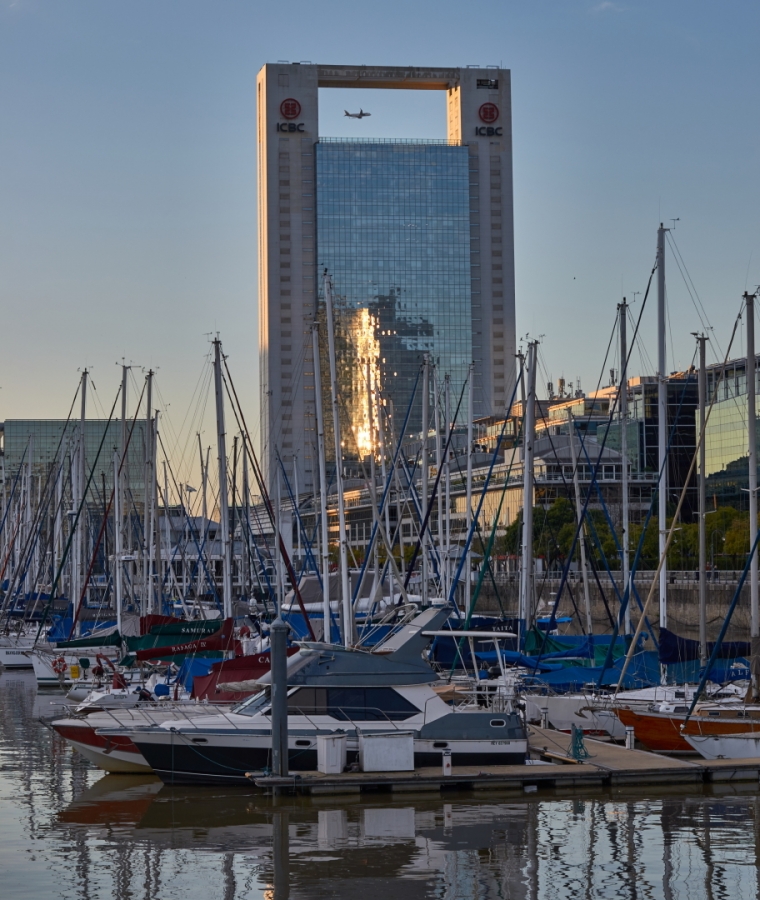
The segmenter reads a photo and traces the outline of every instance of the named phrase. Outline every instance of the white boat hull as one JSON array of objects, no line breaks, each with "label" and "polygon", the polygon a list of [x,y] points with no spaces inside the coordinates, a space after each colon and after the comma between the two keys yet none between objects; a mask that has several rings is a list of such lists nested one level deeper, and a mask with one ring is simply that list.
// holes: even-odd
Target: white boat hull
[{"label": "white boat hull", "polygon": [[[87,685],[88,693],[96,687],[97,683],[88,677],[89,670],[82,669],[79,660],[86,657],[90,660],[90,669],[98,664],[97,655],[106,656],[116,662],[112,652],[113,648],[89,648],[85,651],[81,650],[78,655],[74,652],[69,651],[56,654],[49,651],[31,651],[30,656],[38,686],[69,687],[76,685]],[[57,673],[54,668],[55,660],[63,659],[62,674]],[[77,672],[79,677],[73,677],[72,672]]]},{"label": "white boat hull", "polygon": [[745,759],[760,758],[760,733],[750,733],[746,734],[720,735],[684,735],[685,740],[704,758],[709,760],[728,759]]},{"label": "white boat hull", "polygon": [[32,668],[32,661],[27,650],[6,646],[0,646],[0,663],[4,668],[9,669]]},{"label": "white boat hull", "polygon": [[558,731],[570,732],[573,726],[579,728],[587,735],[604,735],[620,741],[625,740],[625,728],[612,709],[605,709],[598,700],[584,695],[570,694],[553,696],[535,696],[528,698],[539,714],[545,709],[549,724]]}]

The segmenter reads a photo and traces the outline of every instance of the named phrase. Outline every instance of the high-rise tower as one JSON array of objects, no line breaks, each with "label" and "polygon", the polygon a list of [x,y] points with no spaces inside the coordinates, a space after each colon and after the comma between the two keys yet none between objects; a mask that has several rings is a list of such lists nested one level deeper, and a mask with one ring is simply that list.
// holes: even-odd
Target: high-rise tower
[{"label": "high-rise tower", "polygon": [[[424,354],[428,354],[442,376],[450,374],[454,397],[458,395],[472,360],[476,375],[476,417],[503,413],[514,383],[515,319],[510,71],[496,68],[434,69],[267,64],[258,75],[259,293],[259,337],[262,402],[262,456],[271,483],[279,455],[289,479],[296,475],[300,490],[311,490],[316,471],[311,323],[318,317],[322,272],[330,272],[336,306],[342,403],[348,420],[344,435],[349,455],[366,452],[362,437],[366,414],[366,365],[385,396],[393,399],[399,428]],[[347,87],[447,91],[447,140],[438,141],[363,140],[319,138],[318,89]],[[413,407],[407,432],[420,431],[419,412]]]}]

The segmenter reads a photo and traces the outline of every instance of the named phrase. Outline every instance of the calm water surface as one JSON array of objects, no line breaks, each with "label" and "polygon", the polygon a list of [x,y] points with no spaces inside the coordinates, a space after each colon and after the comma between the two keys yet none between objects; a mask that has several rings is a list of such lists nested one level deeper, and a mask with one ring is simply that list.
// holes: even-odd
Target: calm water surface
[{"label": "calm water surface", "polygon": [[760,798],[755,785],[690,793],[617,792],[579,795],[545,794],[454,794],[445,797],[376,795],[371,799],[284,799],[276,805],[251,790],[164,788],[159,781],[139,776],[104,776],[37,721],[61,701],[54,693],[37,693],[33,675],[3,673],[0,682],[0,898],[63,898],[125,900],[268,898],[350,898],[356,900],[507,898],[662,898],[666,900],[759,897]]}]

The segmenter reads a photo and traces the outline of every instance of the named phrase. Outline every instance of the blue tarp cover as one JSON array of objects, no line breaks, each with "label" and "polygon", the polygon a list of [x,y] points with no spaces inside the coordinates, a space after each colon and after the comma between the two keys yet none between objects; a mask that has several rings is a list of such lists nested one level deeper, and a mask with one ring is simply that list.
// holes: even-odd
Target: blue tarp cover
[{"label": "blue tarp cover", "polygon": [[[664,664],[682,663],[700,659],[700,646],[699,641],[680,637],[666,628],[660,628],[659,661]],[[751,647],[749,642],[723,642],[720,646],[717,659],[734,659],[751,656]],[[712,654],[715,644],[708,641],[707,648],[708,657]]]},{"label": "blue tarp cover", "polygon": [[[51,643],[64,641],[68,640],[72,628],[73,620],[70,616],[62,617],[58,615],[52,615],[53,626],[47,631],[47,638]],[[80,636],[85,637],[92,635],[93,632],[107,629],[116,625],[116,620],[110,620],[97,622],[81,621]]]},{"label": "blue tarp cover", "polygon": [[224,657],[210,658],[204,658],[202,659],[187,657],[182,663],[179,669],[176,680],[180,682],[188,691],[192,691],[193,681],[194,677],[199,676],[205,676],[209,674],[212,665],[221,661]]},{"label": "blue tarp cover", "polygon": [[[602,667],[567,667],[559,671],[538,675],[532,679],[532,683],[545,685],[559,692],[582,690],[584,686],[592,683],[598,685],[607,686],[618,684],[624,660],[620,659],[605,671]],[[621,686],[625,689],[636,689],[660,683],[660,668],[656,651],[642,651],[632,657]]]}]

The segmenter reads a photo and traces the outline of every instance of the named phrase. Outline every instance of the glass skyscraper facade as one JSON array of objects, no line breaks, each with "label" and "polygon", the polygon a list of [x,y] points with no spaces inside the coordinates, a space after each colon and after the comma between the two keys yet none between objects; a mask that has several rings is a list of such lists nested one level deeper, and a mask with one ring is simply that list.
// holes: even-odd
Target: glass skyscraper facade
[{"label": "glass skyscraper facade", "polygon": [[[473,357],[469,162],[468,147],[445,142],[353,141],[322,139],[316,144],[316,255],[318,284],[325,269],[331,278],[335,310],[338,366],[341,391],[346,400],[348,425],[354,432],[354,447],[347,443],[347,451],[369,452],[362,440],[366,425],[368,365],[372,383],[394,402],[396,427],[401,428],[425,353],[436,366],[442,389],[444,375],[450,376],[452,401],[455,406]],[[421,426],[421,393],[418,389],[406,434],[419,433]]]}]

